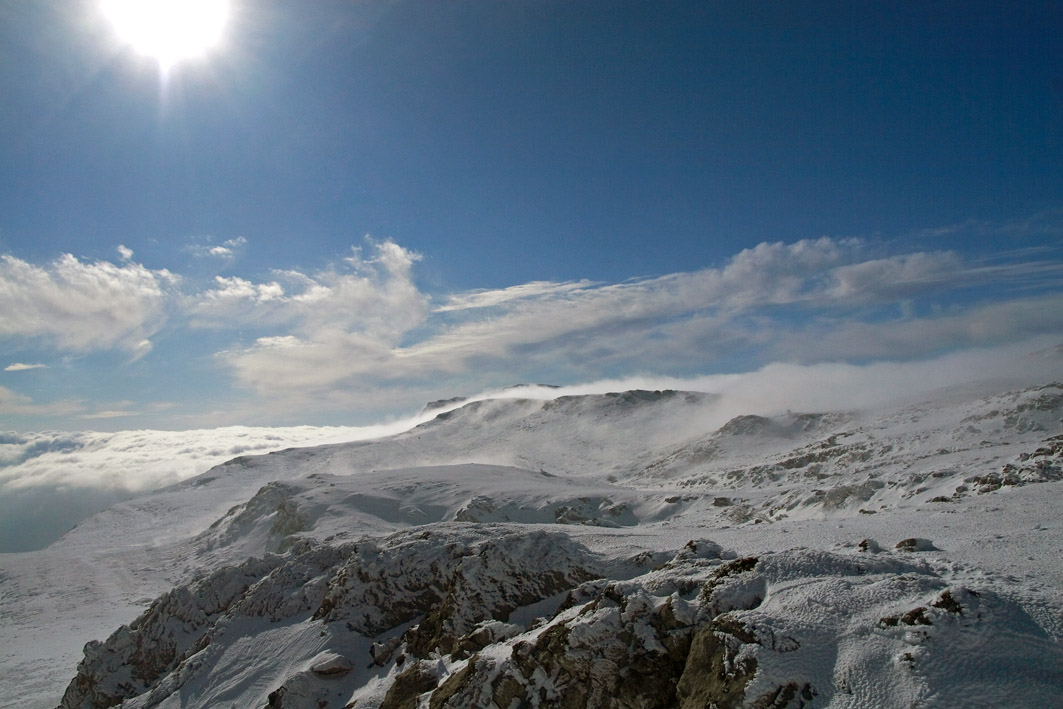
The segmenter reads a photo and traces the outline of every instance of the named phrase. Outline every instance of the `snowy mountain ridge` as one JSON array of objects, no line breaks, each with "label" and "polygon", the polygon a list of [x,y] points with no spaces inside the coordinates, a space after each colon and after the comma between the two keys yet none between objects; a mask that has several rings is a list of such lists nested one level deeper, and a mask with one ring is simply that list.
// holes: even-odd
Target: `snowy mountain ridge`
[{"label": "snowy mountain ridge", "polygon": [[[0,556],[0,611],[5,618],[0,688],[13,707],[54,707],[63,693],[54,675],[70,677],[62,707],[706,706],[1042,706],[1063,687],[1063,540],[1059,496],[1063,480],[1063,386],[1047,384],[988,396],[953,394],[886,410],[744,415],[721,420],[712,395],[668,391],[561,397],[551,400],[497,399],[467,403],[397,436],[233,459],[195,478],[118,505],[83,523],[59,543],[41,552]],[[75,677],[74,653],[91,639]]]}]

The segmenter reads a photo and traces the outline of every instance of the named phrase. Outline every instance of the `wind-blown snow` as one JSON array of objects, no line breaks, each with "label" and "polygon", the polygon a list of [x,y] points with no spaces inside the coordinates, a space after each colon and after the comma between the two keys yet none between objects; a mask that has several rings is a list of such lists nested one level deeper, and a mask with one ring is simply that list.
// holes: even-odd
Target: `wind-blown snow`
[{"label": "wind-blown snow", "polygon": [[0,556],[0,696],[20,707],[71,706],[126,700],[126,707],[289,706],[400,706],[399,697],[431,696],[434,707],[549,703],[551,697],[598,707],[650,693],[666,706],[763,701],[820,706],[1051,706],[1063,684],[1063,514],[1063,385],[1046,383],[1020,389],[955,388],[873,409],[810,410],[758,407],[719,422],[721,394],[646,390],[533,398],[489,398],[462,404],[406,431],[379,438],[236,457],[201,474],[118,504],[84,522],[48,550]]},{"label": "wind-blown snow", "polygon": [[[690,422],[658,417],[666,434],[715,430],[734,417],[748,414],[773,415],[789,410],[824,411],[871,409],[920,399],[925,392],[955,385],[970,393],[1015,388],[1063,376],[1062,350],[1027,341],[1016,345],[955,353],[925,360],[862,364],[773,364],[753,372],[682,379],[663,377],[633,377],[565,386],[518,386],[444,400],[433,407],[382,425],[358,427],[223,428],[207,430],[163,431],[0,433],[0,552],[38,549],[48,545],[77,523],[117,501],[191,477],[236,455],[335,442],[362,440],[403,431],[466,403],[516,398],[544,401],[563,397],[633,390],[671,390],[712,393]],[[657,442],[641,440],[642,451],[655,448]],[[652,422],[642,427],[643,438],[653,432]],[[495,453],[490,462],[511,462]],[[538,440],[536,450],[543,450],[546,441]],[[383,464],[394,468],[398,461]]]}]

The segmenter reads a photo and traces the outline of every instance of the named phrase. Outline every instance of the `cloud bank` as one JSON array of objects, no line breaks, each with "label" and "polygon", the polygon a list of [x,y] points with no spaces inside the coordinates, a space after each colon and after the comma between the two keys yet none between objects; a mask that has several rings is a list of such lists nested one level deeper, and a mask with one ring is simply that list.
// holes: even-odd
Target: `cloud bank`
[{"label": "cloud bank", "polygon": [[259,454],[295,446],[308,446],[371,438],[404,430],[425,419],[415,417],[387,424],[364,427],[308,427],[267,428],[235,427],[187,431],[55,432],[31,433],[0,432],[0,552],[24,551],[47,546],[81,520],[133,495],[184,480],[241,454]]},{"label": "cloud bank", "polygon": [[484,392],[419,415],[378,426],[350,428],[328,427],[255,428],[237,427],[176,432],[143,430],[112,433],[0,433],[0,552],[36,549],[55,541],[75,523],[122,499],[194,476],[238,455],[264,453],[289,447],[363,440],[397,433],[470,401],[505,398],[551,399],[567,395],[604,393],[634,389],[672,389],[713,393],[716,397],[698,413],[697,436],[716,429],[736,416],[747,414],[771,415],[790,409],[798,411],[867,410],[945,396],[954,387],[985,394],[1063,378],[1063,347],[1031,350],[1028,344],[965,351],[922,360],[855,365],[842,363],[773,364],[745,373],[682,378],[650,376],[603,380],[562,387],[523,386]]}]

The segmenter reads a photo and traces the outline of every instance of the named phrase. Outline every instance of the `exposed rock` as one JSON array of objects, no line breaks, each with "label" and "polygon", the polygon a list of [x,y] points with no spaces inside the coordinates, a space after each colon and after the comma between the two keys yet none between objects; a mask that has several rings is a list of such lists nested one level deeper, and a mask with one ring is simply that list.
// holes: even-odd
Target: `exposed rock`
[{"label": "exposed rock", "polygon": [[380,706],[380,709],[417,709],[419,696],[436,688],[438,677],[431,663],[419,662],[398,674]]},{"label": "exposed rock", "polygon": [[898,550],[908,552],[926,552],[939,550],[933,544],[931,540],[920,538],[907,538],[897,543],[895,547]]},{"label": "exposed rock", "polygon": [[[577,709],[748,707],[800,708],[838,692],[858,694],[871,706],[907,706],[918,700],[909,687],[938,686],[949,678],[948,654],[958,645],[979,648],[965,657],[967,671],[976,675],[1007,671],[1007,682],[1036,687],[1057,686],[1058,675],[1039,668],[1063,666],[1063,650],[1013,603],[990,592],[947,586],[929,560],[910,560],[895,551],[870,554],[796,550],[738,558],[710,540],[692,541],[665,562],[652,553],[606,563],[564,535],[502,527],[452,525],[335,547],[296,546],[284,557],[272,556],[230,569],[164,596],[136,623],[89,649],[62,707],[156,706],[194,679],[197,692],[209,686],[211,667],[242,659],[238,649],[256,641],[232,630],[269,633],[281,628],[313,651],[291,665],[293,673],[257,702],[277,709],[354,706],[392,709],[538,706]],[[842,642],[862,648],[834,670],[843,675],[827,681],[819,668],[825,657],[841,657]],[[880,682],[881,668],[900,666],[922,678],[912,684]],[[358,694],[374,682],[370,695]],[[277,681],[269,674],[256,682]]]},{"label": "exposed rock", "polygon": [[1063,480],[1063,435],[1057,435],[1044,440],[1042,444],[1033,451],[1020,453],[1013,462],[1004,464],[1000,470],[981,475],[976,475],[965,478],[964,482],[973,484],[980,495],[998,490],[1003,487],[1016,487],[1032,484]]},{"label": "exposed rock", "polygon": [[690,651],[676,690],[680,709],[691,709],[713,706],[722,708],[739,706],[745,697],[746,687],[758,667],[756,657],[743,651],[748,644],[756,644],[756,639],[744,626],[730,618],[720,617],[699,630],[692,639]]},{"label": "exposed rock", "polygon": [[750,705],[750,709],[802,709],[810,704],[817,694],[807,682],[800,686],[794,682],[790,682],[771,691],[754,700]]},{"label": "exposed rock", "polygon": [[881,546],[878,542],[872,539],[863,539],[858,545],[859,551],[867,553],[877,553],[883,550]]},{"label": "exposed rock", "polygon": [[910,626],[919,625],[932,625],[931,621],[926,615],[927,609],[923,607],[917,607],[899,616],[890,616],[884,617],[879,620],[880,627],[894,627],[902,624]]},{"label": "exposed rock", "polygon": [[757,435],[773,428],[773,421],[767,417],[752,415],[742,415],[731,419],[718,430],[719,435],[744,436]]},{"label": "exposed rock", "polygon": [[458,396],[437,400],[427,403],[422,410],[422,415],[430,412],[452,407],[459,405],[463,402],[467,401],[466,397]]}]

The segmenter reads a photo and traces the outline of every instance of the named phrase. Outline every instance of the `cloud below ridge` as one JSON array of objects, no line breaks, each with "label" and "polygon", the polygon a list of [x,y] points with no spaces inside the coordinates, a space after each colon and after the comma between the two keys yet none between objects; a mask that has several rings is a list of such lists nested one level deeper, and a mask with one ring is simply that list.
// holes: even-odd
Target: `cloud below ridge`
[{"label": "cloud below ridge", "polygon": [[551,399],[569,395],[598,394],[635,389],[671,389],[706,392],[716,395],[697,416],[700,433],[714,430],[735,416],[749,414],[773,415],[791,409],[798,411],[863,410],[902,405],[939,396],[940,390],[959,386],[988,394],[1063,377],[1063,352],[1045,342],[1027,342],[999,347],[975,349],[907,362],[786,364],[776,363],[742,373],[692,377],[638,376],[599,380],[557,388],[525,386],[483,391],[446,407],[374,427],[226,428],[184,431],[139,431],[18,434],[0,432],[0,552],[38,548],[56,539],[74,523],[132,495],[186,479],[238,455],[263,453],[284,448],[369,439],[399,433],[448,409],[476,400],[510,398]]},{"label": "cloud below ridge", "polygon": [[238,455],[263,453],[295,446],[309,446],[371,438],[398,432],[425,419],[419,416],[373,427],[298,427],[276,428],[231,427],[184,431],[133,430],[113,433],[85,432],[0,433],[0,553],[45,547],[81,520],[135,494],[175,483],[203,472]]}]

